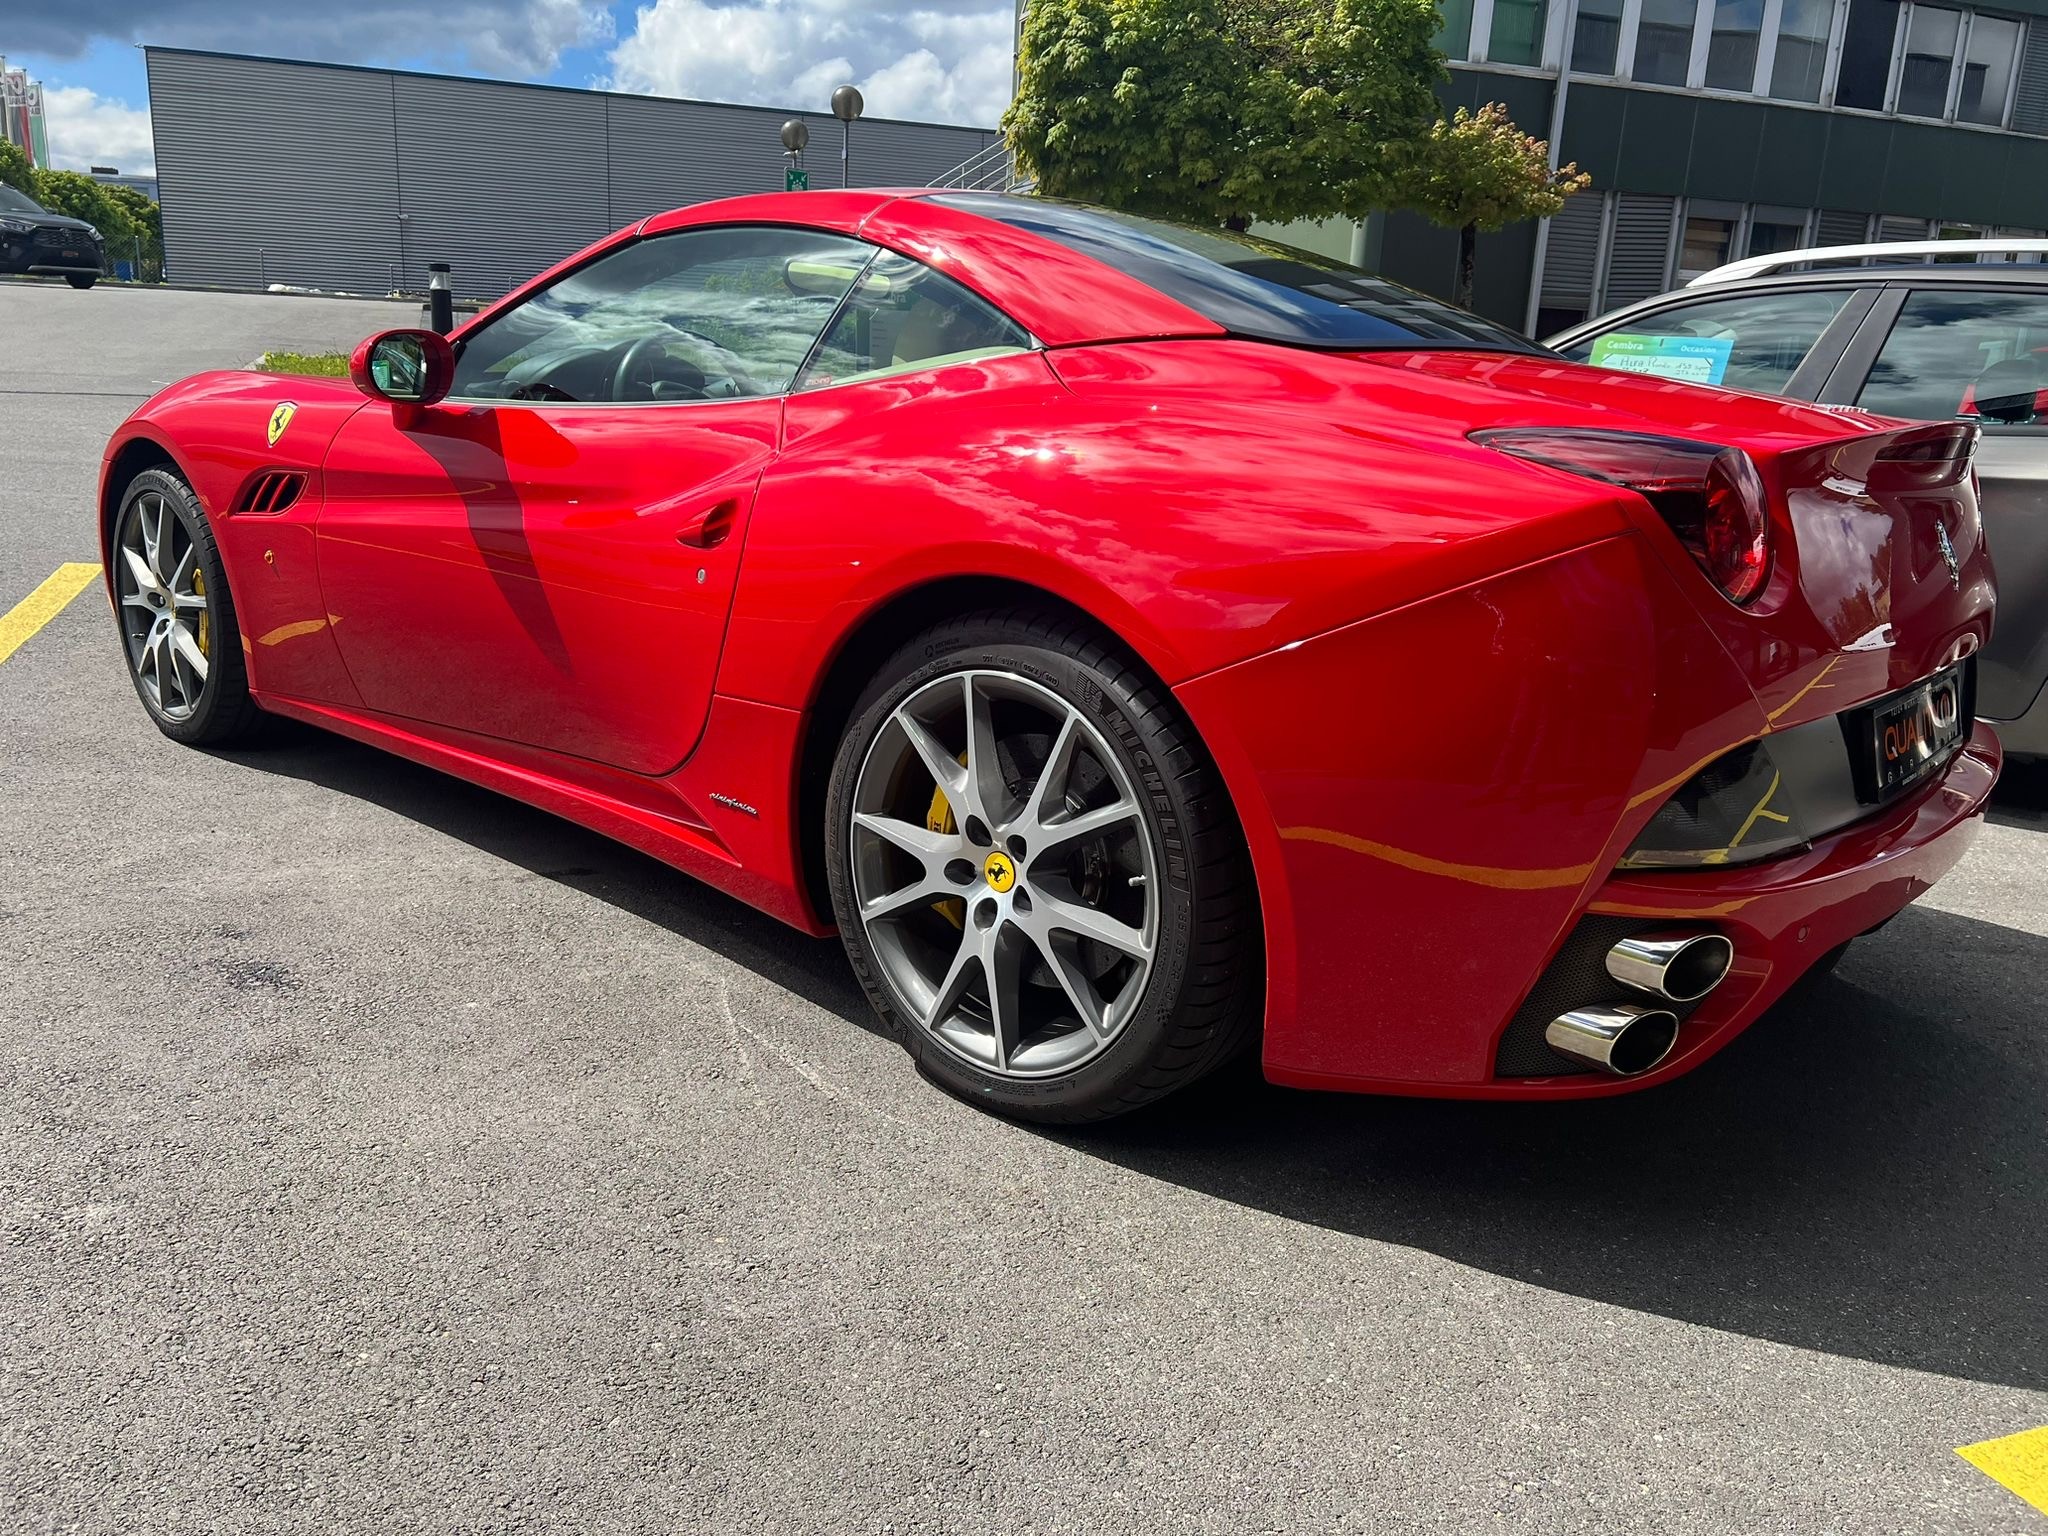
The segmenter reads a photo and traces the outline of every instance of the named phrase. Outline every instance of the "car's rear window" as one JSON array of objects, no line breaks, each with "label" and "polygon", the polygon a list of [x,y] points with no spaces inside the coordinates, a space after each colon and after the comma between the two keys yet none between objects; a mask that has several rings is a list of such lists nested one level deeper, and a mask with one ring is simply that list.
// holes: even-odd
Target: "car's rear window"
[{"label": "car's rear window", "polygon": [[949,193],[932,201],[1012,225],[1079,251],[1175,299],[1237,336],[1331,349],[1435,347],[1519,351],[1540,351],[1519,334],[1461,309],[1330,258],[1239,233],[1193,227],[1038,197],[980,193]]}]

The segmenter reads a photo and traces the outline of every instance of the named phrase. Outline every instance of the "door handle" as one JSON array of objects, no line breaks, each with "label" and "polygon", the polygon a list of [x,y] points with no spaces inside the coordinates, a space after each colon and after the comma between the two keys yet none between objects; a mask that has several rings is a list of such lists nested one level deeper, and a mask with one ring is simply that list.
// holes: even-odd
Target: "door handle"
[{"label": "door handle", "polygon": [[729,497],[700,513],[676,534],[677,541],[687,547],[702,549],[715,548],[728,537],[737,519],[738,503],[736,498]]}]

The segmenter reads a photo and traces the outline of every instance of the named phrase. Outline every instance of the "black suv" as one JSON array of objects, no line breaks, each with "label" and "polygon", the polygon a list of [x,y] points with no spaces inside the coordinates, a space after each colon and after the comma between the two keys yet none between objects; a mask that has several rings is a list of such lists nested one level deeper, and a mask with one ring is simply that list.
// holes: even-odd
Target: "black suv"
[{"label": "black suv", "polygon": [[51,212],[11,186],[0,183],[0,273],[46,273],[65,276],[75,288],[89,289],[105,271],[104,242],[99,232],[87,221]]},{"label": "black suv", "polygon": [[1547,341],[1567,357],[1598,365],[1919,419],[1973,418],[1983,429],[1977,457],[1985,529],[2000,587],[1996,629],[1980,658],[1978,713],[1996,725],[2009,755],[2048,757],[2048,263],[2048,241],[1987,240],[1838,247],[1747,258],[1695,279],[1689,286],[1576,325]]}]

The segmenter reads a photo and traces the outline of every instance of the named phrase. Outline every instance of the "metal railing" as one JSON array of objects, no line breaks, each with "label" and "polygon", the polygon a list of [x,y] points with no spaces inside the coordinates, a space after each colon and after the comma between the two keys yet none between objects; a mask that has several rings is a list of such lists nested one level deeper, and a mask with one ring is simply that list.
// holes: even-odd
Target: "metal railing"
[{"label": "metal railing", "polygon": [[998,140],[929,183],[934,188],[980,191],[1008,191],[1017,184],[1015,159],[1006,140]]}]

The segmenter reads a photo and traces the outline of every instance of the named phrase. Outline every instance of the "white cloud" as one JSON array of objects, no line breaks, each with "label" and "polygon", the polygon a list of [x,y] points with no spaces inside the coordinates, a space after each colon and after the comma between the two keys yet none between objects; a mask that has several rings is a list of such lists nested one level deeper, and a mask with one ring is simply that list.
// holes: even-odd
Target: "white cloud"
[{"label": "white cloud", "polygon": [[618,90],[821,110],[833,86],[850,81],[861,88],[870,116],[994,126],[1010,97],[1013,5],[974,0],[941,7],[878,9],[844,0],[748,0],[720,5],[707,0],[656,0],[637,9],[632,27],[611,51],[612,86]]},{"label": "white cloud", "polygon": [[128,174],[155,175],[154,146],[149,112],[115,99],[103,97],[83,86],[58,86],[45,89],[46,125],[51,159],[56,169],[85,171],[94,165],[110,166]]},{"label": "white cloud", "polygon": [[31,0],[19,20],[10,12],[2,46],[61,59],[76,57],[100,39],[360,63],[420,60],[514,77],[545,76],[555,70],[565,49],[608,43],[614,36],[609,0],[439,0],[427,7],[414,0],[354,0],[348,4],[253,4],[246,0]]}]

